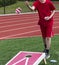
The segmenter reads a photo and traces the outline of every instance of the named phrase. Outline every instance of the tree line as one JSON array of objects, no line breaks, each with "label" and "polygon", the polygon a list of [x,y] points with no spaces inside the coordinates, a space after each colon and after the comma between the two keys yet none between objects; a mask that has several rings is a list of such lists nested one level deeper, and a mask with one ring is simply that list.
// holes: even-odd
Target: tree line
[{"label": "tree line", "polygon": [[[0,7],[3,6],[5,6],[16,3],[18,1],[26,1],[24,0],[0,0]],[[53,1],[59,1],[59,0],[50,0]],[[30,1],[36,1],[34,0],[27,0]]]}]

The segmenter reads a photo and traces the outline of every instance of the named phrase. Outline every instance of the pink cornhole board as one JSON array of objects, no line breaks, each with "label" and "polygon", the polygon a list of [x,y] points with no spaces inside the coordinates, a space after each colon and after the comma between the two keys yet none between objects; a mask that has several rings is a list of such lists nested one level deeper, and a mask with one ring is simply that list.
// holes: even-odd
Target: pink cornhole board
[{"label": "pink cornhole board", "polygon": [[[29,52],[25,51],[21,51],[17,54],[15,55],[17,56],[15,56],[7,63],[4,65],[38,65],[45,57],[45,53],[39,52]],[[26,57],[29,55],[30,55],[30,57]]]}]

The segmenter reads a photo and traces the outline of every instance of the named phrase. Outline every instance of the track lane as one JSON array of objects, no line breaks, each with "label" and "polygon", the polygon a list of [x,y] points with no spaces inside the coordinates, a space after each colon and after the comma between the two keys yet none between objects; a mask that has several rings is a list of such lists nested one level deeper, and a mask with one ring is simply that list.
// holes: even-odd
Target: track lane
[{"label": "track lane", "polygon": [[33,31],[40,29],[39,28],[36,24],[35,26],[31,26],[23,29],[22,27],[22,29],[18,29],[9,31],[5,32],[7,31],[1,32],[0,33],[0,38],[3,37],[13,35],[19,34],[20,32],[20,34],[23,33]]},{"label": "track lane", "polygon": [[[13,16],[2,16],[2,17],[0,16],[1,17],[0,19],[1,19],[0,21],[0,24],[1,26],[0,26],[0,39],[8,39],[8,38],[20,38],[20,37],[28,37],[29,36],[30,37],[30,36],[38,36],[41,35],[40,29],[39,26],[37,25],[37,22],[38,22],[38,17],[37,14],[22,15],[20,16],[20,15],[13,15]],[[54,15],[54,32],[55,32],[55,34],[59,34],[59,27],[56,26],[59,26],[59,19],[58,19],[59,13],[57,13]],[[28,23],[29,22],[31,21],[32,23]],[[24,25],[23,22],[25,23]],[[21,20],[23,20],[22,22]],[[28,24],[26,24],[27,22]],[[32,17],[34,17],[32,18]],[[4,19],[2,20],[2,19]],[[31,19],[30,19],[31,18]],[[24,20],[23,19],[24,19]],[[18,22],[18,23],[17,22]]]},{"label": "track lane", "polygon": [[8,25],[0,28],[0,32],[7,31],[15,30],[20,29],[21,29],[24,28],[22,29],[29,27],[30,26],[34,26],[38,23],[34,22],[30,22],[32,23],[26,23],[13,25]]}]

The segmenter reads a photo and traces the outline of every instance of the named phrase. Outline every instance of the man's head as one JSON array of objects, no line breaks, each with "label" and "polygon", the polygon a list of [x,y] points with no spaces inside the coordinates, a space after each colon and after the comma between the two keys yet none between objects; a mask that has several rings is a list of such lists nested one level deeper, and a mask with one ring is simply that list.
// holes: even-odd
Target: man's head
[{"label": "man's head", "polygon": [[41,3],[45,3],[47,1],[45,0],[37,0],[41,2]]}]

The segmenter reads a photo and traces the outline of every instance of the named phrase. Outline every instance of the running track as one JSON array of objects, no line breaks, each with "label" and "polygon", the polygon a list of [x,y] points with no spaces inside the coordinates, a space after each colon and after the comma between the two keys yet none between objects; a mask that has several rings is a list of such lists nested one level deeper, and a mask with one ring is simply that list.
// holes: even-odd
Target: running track
[{"label": "running track", "polygon": [[[28,14],[27,12],[27,14],[13,15],[0,16],[0,39],[4,39],[17,38],[29,37],[34,36],[40,36],[41,35],[40,28],[37,24],[38,22],[38,14],[36,13],[32,14],[34,13]],[[53,28],[55,35],[58,35],[59,33],[59,12],[56,12],[54,16],[54,24]]]}]

